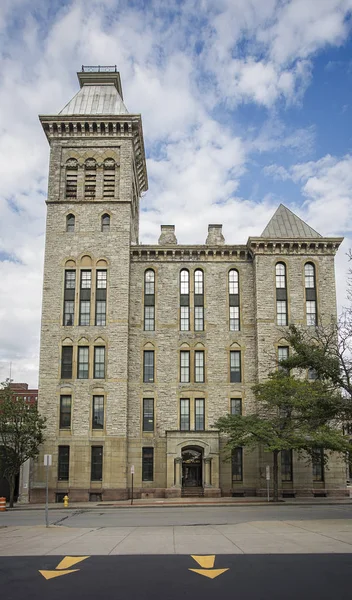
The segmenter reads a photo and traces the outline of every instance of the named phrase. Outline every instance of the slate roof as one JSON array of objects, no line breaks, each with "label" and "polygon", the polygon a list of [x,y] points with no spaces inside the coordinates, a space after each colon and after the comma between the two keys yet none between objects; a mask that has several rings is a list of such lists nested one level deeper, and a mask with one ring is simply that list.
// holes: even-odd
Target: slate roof
[{"label": "slate roof", "polygon": [[265,228],[260,237],[267,238],[281,239],[284,238],[318,238],[323,237],[313,229],[281,203],[266,227]]},{"label": "slate roof", "polygon": [[60,112],[59,115],[115,115],[128,114],[127,109],[114,84],[108,84],[94,85],[84,84],[80,90]]}]

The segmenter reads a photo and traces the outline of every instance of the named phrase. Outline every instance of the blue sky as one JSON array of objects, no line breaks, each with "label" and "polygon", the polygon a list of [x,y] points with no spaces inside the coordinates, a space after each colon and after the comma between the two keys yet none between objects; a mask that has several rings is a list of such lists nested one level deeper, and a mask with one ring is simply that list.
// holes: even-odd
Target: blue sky
[{"label": "blue sky", "polygon": [[78,90],[76,72],[82,64],[116,64],[121,74],[125,103],[130,112],[142,113],[148,163],[149,191],[142,200],[141,243],[156,243],[161,223],[174,223],[179,243],[204,243],[209,222],[223,223],[227,243],[244,243],[249,235],[259,235],[281,201],[322,234],[346,236],[336,260],[339,305],[345,302],[347,251],[352,245],[352,171],[351,94],[352,72],[351,0],[206,0],[129,2],[114,0],[72,0],[64,2],[41,0],[2,0],[0,7],[1,72],[0,87],[0,151],[1,155],[0,226],[0,379],[7,377],[11,360],[14,379],[37,383],[45,217],[45,203],[49,149],[36,115],[57,113]]}]

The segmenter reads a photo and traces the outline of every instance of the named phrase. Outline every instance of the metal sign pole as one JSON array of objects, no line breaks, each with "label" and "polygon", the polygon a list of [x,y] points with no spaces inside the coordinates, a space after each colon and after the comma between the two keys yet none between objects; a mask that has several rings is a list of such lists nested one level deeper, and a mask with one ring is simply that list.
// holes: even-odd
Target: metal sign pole
[{"label": "metal sign pole", "polygon": [[48,462],[50,461],[47,461],[46,468],[46,495],[45,514],[45,519],[46,527],[50,526],[49,525],[48,518],[48,473],[49,467]]},{"label": "metal sign pole", "polygon": [[133,504],[133,488],[134,472],[134,465],[131,465],[131,484],[132,490],[131,505]]},{"label": "metal sign pole", "polygon": [[266,473],[267,491],[267,501],[270,502],[270,467],[268,464],[266,467]]},{"label": "metal sign pole", "polygon": [[50,526],[49,525],[48,512],[48,486],[49,472],[49,468],[52,464],[52,455],[46,454],[44,456],[44,465],[46,468],[46,492],[45,513],[45,519],[46,527]]}]

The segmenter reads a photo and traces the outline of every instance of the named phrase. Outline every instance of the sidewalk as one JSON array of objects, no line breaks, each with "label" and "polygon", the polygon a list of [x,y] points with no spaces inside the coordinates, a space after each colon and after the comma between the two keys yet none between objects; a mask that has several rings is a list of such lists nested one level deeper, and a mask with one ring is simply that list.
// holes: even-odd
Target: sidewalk
[{"label": "sidewalk", "polygon": [[[172,507],[185,508],[189,507],[220,506],[248,506],[252,505],[259,506],[269,506],[292,505],[296,506],[305,505],[310,505],[314,506],[323,505],[340,505],[352,504],[352,498],[300,498],[280,499],[278,503],[268,502],[264,497],[251,497],[243,498],[223,497],[221,498],[169,498],[171,499],[161,498],[134,499],[132,504],[130,500],[103,502],[69,502],[69,509],[82,509],[90,510],[94,509],[139,508],[151,508]],[[45,504],[22,504],[18,503],[12,510],[7,505],[7,510],[15,511],[24,510],[42,510]],[[59,503],[49,503],[49,509],[65,509],[63,502]]]}]

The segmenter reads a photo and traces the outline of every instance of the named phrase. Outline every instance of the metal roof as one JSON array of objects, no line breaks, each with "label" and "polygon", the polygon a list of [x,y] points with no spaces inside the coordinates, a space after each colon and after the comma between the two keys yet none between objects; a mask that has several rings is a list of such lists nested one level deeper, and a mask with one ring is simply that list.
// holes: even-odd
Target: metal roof
[{"label": "metal roof", "polygon": [[80,90],[60,112],[59,115],[114,115],[129,114],[114,84],[108,84],[102,84],[98,85],[84,84]]},{"label": "metal roof", "polygon": [[260,237],[267,238],[281,239],[284,238],[318,238],[322,236],[308,225],[291,211],[281,203],[280,205],[262,233]]}]

